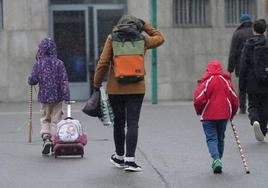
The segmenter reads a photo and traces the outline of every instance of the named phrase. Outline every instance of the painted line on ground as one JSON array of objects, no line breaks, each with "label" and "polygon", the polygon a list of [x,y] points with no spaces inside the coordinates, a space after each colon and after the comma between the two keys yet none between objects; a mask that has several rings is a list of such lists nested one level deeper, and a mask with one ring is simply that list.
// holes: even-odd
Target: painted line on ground
[{"label": "painted line on ground", "polygon": [[[27,111],[20,111],[18,112],[0,112],[0,116],[11,115],[26,115],[30,113]],[[76,113],[81,112],[81,110],[72,110],[72,113]],[[31,113],[36,114],[40,114],[40,112],[38,111],[34,111]]]}]

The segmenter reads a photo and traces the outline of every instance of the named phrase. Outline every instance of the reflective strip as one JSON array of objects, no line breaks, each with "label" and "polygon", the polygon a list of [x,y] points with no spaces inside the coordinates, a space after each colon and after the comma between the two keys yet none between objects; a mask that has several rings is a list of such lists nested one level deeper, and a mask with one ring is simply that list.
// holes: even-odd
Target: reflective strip
[{"label": "reflective strip", "polygon": [[208,99],[208,101],[203,110],[201,116],[201,120],[203,120],[203,115],[210,101]]},{"label": "reflective strip", "polygon": [[201,97],[207,90],[207,87],[209,83],[212,79],[214,76],[212,76],[206,81],[205,86],[205,87],[201,92],[196,98],[197,99]]},{"label": "reflective strip", "polygon": [[206,88],[204,88],[201,92],[196,98],[197,99],[201,97],[206,91]]},{"label": "reflective strip", "polygon": [[229,91],[236,97],[238,96],[236,94],[229,85],[227,81],[224,77],[220,75],[220,79],[221,77],[225,82],[228,87]]},{"label": "reflective strip", "polygon": [[227,101],[229,105],[230,113],[230,117],[228,118],[231,118],[232,114],[232,106],[230,101],[227,97]]},{"label": "reflective strip", "polygon": [[[205,86],[205,87],[200,94],[196,99],[197,99],[203,95],[205,93],[206,93],[209,82],[213,79],[214,76],[212,76],[206,81]],[[209,99],[203,110],[201,114],[201,120],[203,120],[203,115],[206,110],[207,107],[209,103]]]},{"label": "reflective strip", "polygon": [[[228,88],[232,95],[235,95],[233,96],[237,97],[236,93],[234,92],[228,83],[226,79],[222,76],[219,77],[222,78],[228,87]],[[232,105],[229,99],[227,98],[228,103],[229,105],[230,113],[230,117],[228,118],[231,118],[232,112]]]}]

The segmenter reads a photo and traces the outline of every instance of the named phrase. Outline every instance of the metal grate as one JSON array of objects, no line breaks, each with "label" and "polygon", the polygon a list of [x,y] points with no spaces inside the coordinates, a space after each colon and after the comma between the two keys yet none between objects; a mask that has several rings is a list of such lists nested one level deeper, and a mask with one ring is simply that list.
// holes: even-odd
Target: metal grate
[{"label": "metal grate", "polygon": [[126,0],[50,0],[50,3],[53,4],[126,4]]},{"label": "metal grate", "polygon": [[256,0],[225,0],[225,21],[226,25],[234,25],[239,24],[239,19],[242,14],[246,13],[251,15],[253,19],[256,15]]},{"label": "metal grate", "polygon": [[174,15],[175,25],[178,26],[205,26],[209,25],[208,19],[209,15],[208,16],[209,8],[209,0],[174,0]]}]

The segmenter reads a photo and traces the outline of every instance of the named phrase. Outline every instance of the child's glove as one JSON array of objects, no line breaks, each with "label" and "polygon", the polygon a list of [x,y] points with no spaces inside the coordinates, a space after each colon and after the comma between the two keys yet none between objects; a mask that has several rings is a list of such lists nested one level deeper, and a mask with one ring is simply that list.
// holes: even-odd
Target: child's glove
[{"label": "child's glove", "polygon": [[32,76],[28,76],[28,84],[31,85],[36,85],[38,82],[37,78]]}]

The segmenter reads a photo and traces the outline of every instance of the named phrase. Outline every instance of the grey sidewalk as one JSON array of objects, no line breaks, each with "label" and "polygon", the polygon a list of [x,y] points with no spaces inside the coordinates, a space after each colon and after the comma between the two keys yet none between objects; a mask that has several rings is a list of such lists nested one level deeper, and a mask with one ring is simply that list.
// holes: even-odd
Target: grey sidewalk
[{"label": "grey sidewalk", "polygon": [[58,187],[95,188],[152,188],[190,188],[194,187],[199,188],[226,187],[263,188],[268,186],[268,158],[268,142],[259,143],[255,140],[252,129],[249,125],[247,115],[237,115],[234,121],[236,122],[239,136],[246,155],[251,174],[245,174],[232,131],[229,125],[226,134],[226,144],[223,162],[223,174],[214,176],[210,167],[211,163],[199,117],[195,115],[192,102],[168,102],[155,105],[144,103],[140,120],[139,139],[136,155],[137,162],[142,166],[143,171],[139,173],[127,173],[114,167],[110,164],[109,159],[114,150],[112,134],[112,128],[102,126],[98,119],[89,117],[80,112],[84,103],[79,102],[73,105],[73,116],[81,121],[88,136],[88,143],[85,148],[85,158],[58,158],[41,156],[41,148],[42,144],[39,133],[39,104],[34,102],[33,125],[33,144],[27,144],[28,103],[0,103],[1,130],[0,135],[0,188],[40,188],[47,187],[54,188]]}]

